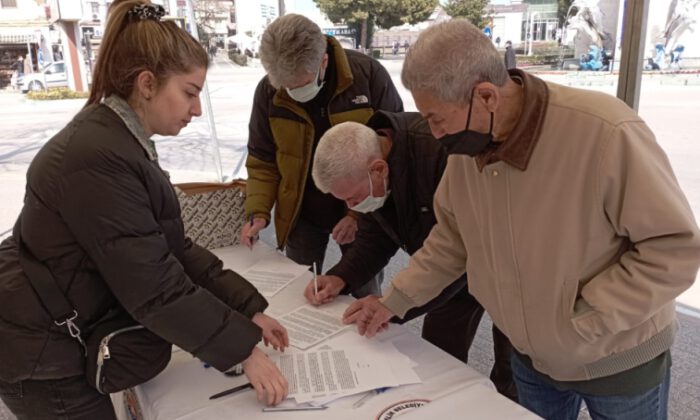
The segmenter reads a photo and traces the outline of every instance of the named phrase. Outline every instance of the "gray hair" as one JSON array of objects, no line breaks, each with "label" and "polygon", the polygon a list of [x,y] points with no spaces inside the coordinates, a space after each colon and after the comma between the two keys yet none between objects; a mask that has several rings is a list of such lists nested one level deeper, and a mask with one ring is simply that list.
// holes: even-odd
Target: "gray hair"
[{"label": "gray hair", "polygon": [[489,82],[502,87],[508,80],[508,73],[502,58],[491,42],[480,30],[465,19],[453,19],[430,27],[423,31],[407,53],[401,74],[402,82],[409,91],[430,91],[439,101],[467,104],[473,87],[480,82]]},{"label": "gray hair", "polygon": [[373,159],[382,158],[378,137],[374,130],[362,124],[355,122],[343,122],[327,130],[320,140],[315,152],[312,171],[312,177],[318,189],[324,193],[328,193],[335,182],[342,179],[360,179],[365,178],[368,170],[368,165]]},{"label": "gray hair", "polygon": [[270,83],[276,88],[287,85],[299,76],[301,72],[316,73],[321,63],[323,55],[326,51],[327,41],[325,36],[314,22],[299,14],[288,14],[274,20],[267,28],[262,36],[259,51],[260,60],[268,76]]}]

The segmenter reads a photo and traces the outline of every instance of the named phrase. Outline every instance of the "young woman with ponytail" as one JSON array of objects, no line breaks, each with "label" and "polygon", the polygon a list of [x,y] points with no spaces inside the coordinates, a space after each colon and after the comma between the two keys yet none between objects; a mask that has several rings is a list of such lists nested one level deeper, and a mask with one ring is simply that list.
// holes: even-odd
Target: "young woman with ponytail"
[{"label": "young woman with ponytail", "polygon": [[109,397],[89,386],[85,376],[85,354],[80,343],[64,325],[56,325],[31,284],[22,257],[29,254],[46,268],[76,312],[75,325],[82,328],[97,323],[107,312],[119,309],[162,339],[176,345],[218,369],[226,370],[240,362],[260,400],[277,405],[287,395],[287,383],[277,368],[256,345],[262,340],[279,350],[288,346],[287,331],[275,320],[263,314],[268,303],[247,280],[224,268],[220,260],[185,237],[177,199],[166,173],[160,168],[151,135],[175,135],[195,117],[201,115],[200,95],[208,65],[208,54],[192,37],[173,22],[162,20],[164,9],[146,0],[115,1],[111,7],[87,105],[69,123],[43,146],[28,169],[25,202],[12,236],[0,244],[0,398],[19,419],[109,419],[115,417]]}]

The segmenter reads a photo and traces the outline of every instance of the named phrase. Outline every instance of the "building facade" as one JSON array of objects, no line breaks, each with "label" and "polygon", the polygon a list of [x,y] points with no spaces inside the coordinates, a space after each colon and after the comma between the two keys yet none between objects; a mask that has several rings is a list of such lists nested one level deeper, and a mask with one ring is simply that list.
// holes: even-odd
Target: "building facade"
[{"label": "building facade", "polygon": [[60,44],[60,35],[49,23],[49,11],[47,2],[34,0],[0,0],[0,88],[4,88],[9,85],[13,72],[17,70],[17,61],[21,56],[23,63],[26,59],[27,64],[22,64],[24,71],[36,71],[43,67],[45,63],[53,61],[53,46]]}]

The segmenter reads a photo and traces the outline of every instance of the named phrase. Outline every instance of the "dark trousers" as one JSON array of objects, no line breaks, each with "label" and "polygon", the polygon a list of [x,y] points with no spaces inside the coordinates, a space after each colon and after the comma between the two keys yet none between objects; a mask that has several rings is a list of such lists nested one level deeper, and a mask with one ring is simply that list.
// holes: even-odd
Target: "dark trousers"
[{"label": "dark trousers", "polygon": [[[331,231],[328,229],[323,229],[315,226],[302,219],[299,219],[289,235],[285,250],[286,256],[298,264],[309,265],[316,263],[319,274],[323,272],[323,265]],[[383,271],[380,271],[371,281],[361,288],[353,291],[351,293],[356,299],[370,295],[381,295],[381,285],[383,278]],[[352,244],[340,245],[341,254],[345,252],[353,245]]]},{"label": "dark trousers", "polygon": [[[439,348],[467,364],[468,355],[484,311],[484,309],[472,295],[468,292],[466,279],[462,277],[445,289],[440,295],[421,307],[411,309],[401,321],[405,322],[420,315],[425,314],[422,332],[422,337]],[[512,346],[508,338],[494,325],[492,330],[494,353],[494,364],[491,371],[490,378],[495,385],[499,393],[516,402],[518,401],[517,391],[513,378],[510,359],[512,351]]]},{"label": "dark trousers", "polygon": [[88,384],[83,375],[74,377],[52,380],[27,380],[11,384],[0,381],[0,397],[5,404],[18,420],[112,420],[117,419],[109,395],[102,395]]}]

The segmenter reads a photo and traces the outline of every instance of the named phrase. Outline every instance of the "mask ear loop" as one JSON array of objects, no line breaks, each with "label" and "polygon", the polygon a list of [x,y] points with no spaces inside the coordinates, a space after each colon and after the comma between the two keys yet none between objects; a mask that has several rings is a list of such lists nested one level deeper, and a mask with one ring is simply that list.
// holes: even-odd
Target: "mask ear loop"
[{"label": "mask ear loop", "polygon": [[[473,88],[470,97],[469,109],[468,113],[467,122],[465,127],[465,131],[467,131],[470,124],[470,122],[472,111],[473,100],[474,92],[475,88]],[[489,134],[492,134],[494,122],[494,113],[490,111],[490,123]]]},{"label": "mask ear loop", "polygon": [[[323,85],[323,81],[321,78],[321,67],[319,67],[317,71],[315,82],[316,86],[321,86]],[[321,65],[322,67],[322,62]]]},{"label": "mask ear loop", "polygon": [[322,57],[321,63],[318,70],[316,80],[316,82],[318,86],[322,86],[325,82],[325,74],[327,70],[327,67],[321,71],[323,66],[323,59]]},{"label": "mask ear loop", "polygon": [[[371,172],[374,171],[379,172],[381,176],[382,174],[382,170],[380,169],[375,169],[369,168],[368,170],[368,174],[370,187],[369,196],[371,197],[375,197],[373,194],[373,183],[371,177]],[[387,179],[383,176],[382,175],[382,179],[384,187],[384,194],[385,196],[388,192],[388,188]]]},{"label": "mask ear loop", "polygon": [[472,88],[472,90],[470,96],[469,108],[466,125],[465,127],[465,131],[467,131],[469,127],[470,123],[471,116],[472,112],[472,108],[474,92],[475,88]]}]

